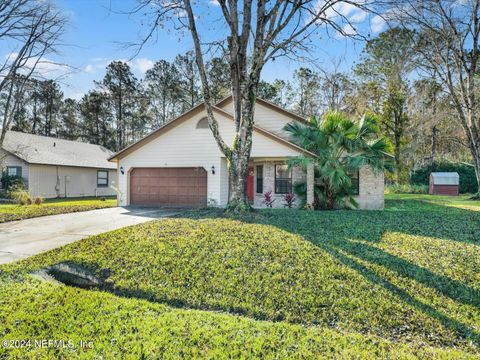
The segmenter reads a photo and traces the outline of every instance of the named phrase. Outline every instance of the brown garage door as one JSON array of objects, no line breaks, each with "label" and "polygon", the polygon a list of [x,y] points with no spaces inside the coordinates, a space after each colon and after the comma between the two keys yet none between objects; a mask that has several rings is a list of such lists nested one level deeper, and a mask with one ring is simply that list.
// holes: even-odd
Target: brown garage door
[{"label": "brown garage door", "polygon": [[130,174],[130,204],[135,205],[199,207],[207,206],[207,172],[202,168],[134,168]]}]

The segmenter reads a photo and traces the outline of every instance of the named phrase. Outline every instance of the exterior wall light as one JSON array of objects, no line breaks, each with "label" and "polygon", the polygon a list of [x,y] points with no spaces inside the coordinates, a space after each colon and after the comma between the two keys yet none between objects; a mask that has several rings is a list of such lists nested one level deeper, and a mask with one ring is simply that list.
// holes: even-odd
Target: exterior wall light
[{"label": "exterior wall light", "polygon": [[213,176],[215,173],[215,166],[212,165],[211,170]]},{"label": "exterior wall light", "polygon": [[122,165],[120,168],[121,175],[122,174],[123,176],[124,172],[124,169]]}]

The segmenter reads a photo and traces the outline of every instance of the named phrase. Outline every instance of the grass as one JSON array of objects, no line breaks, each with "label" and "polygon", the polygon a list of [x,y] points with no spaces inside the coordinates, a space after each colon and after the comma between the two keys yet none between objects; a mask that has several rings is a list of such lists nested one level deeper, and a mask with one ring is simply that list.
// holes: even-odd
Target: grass
[{"label": "grass", "polygon": [[116,206],[116,198],[106,198],[105,200],[101,200],[101,198],[91,198],[52,199],[47,199],[42,205],[26,205],[8,204],[0,203],[0,223],[43,216],[85,211]]},{"label": "grass", "polygon": [[[88,357],[128,354],[177,358],[185,357],[282,358],[294,357],[383,358],[474,358],[480,356],[480,215],[478,202],[469,202],[464,198],[453,198],[390,195],[386,211],[352,211],[318,212],[283,210],[265,210],[240,218],[220,218],[224,215],[215,211],[196,211],[185,214],[183,218],[155,221],[88,238],[66,246],[4,267],[0,304],[0,333],[9,338],[48,337],[89,338],[95,341],[94,350],[71,354]],[[109,268],[113,293],[79,289],[33,279],[28,272],[63,261],[80,263],[96,271]],[[59,355],[54,349],[42,349],[52,355]],[[119,341],[111,345],[111,336]]]},{"label": "grass", "polygon": [[469,199],[474,195],[470,194],[467,194],[454,197],[450,196],[444,196],[436,195],[434,196],[425,194],[423,195],[401,194],[391,194],[386,196],[387,205],[387,210],[392,211],[396,211],[403,207],[408,206],[411,210],[415,209],[433,211],[444,211],[448,212],[451,207],[476,211],[480,211],[480,201],[473,201]]},{"label": "grass", "polygon": [[385,188],[385,193],[388,194],[428,194],[429,189],[428,185],[421,185],[403,184],[395,185],[397,184],[393,184],[391,185],[387,185]]}]

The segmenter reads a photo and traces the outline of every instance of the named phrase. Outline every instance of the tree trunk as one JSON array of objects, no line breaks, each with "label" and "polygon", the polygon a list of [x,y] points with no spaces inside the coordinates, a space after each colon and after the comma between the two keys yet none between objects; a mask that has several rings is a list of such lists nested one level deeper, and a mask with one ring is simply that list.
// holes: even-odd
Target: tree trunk
[{"label": "tree trunk", "polygon": [[434,163],[435,161],[436,154],[437,136],[438,130],[436,125],[432,127],[432,139],[431,148],[431,162]]},{"label": "tree trunk", "polygon": [[394,157],[395,163],[396,181],[398,185],[400,181],[401,160],[400,158],[401,150],[401,143],[400,134],[397,132],[395,132],[394,139]]},{"label": "tree trunk", "polygon": [[477,181],[477,192],[474,198],[480,200],[480,139],[471,139],[470,142],[470,148],[472,156],[474,163],[475,172]]},{"label": "tree trunk", "polygon": [[10,86],[4,109],[4,115],[2,123],[0,138],[0,149],[3,145],[3,144],[6,134],[9,129],[10,122],[9,117],[10,108],[13,90],[14,85],[14,81],[12,79]]},{"label": "tree trunk", "polygon": [[230,162],[229,171],[229,200],[227,210],[234,212],[240,212],[249,210],[251,207],[248,201],[246,188],[247,190],[248,163],[249,159],[244,157],[238,157],[233,155],[234,159]]},{"label": "tree trunk", "polygon": [[[233,146],[233,150],[229,159],[229,201],[227,206],[227,210],[233,212],[244,212],[250,210],[251,206],[248,200],[247,193],[247,187],[248,167],[250,156],[252,141],[252,131],[248,131],[241,127],[237,127],[236,140]],[[247,128],[253,128],[254,118],[254,113],[255,101],[251,91],[246,98],[241,99],[242,105],[242,109],[238,116],[237,121],[242,124],[246,124]]]}]

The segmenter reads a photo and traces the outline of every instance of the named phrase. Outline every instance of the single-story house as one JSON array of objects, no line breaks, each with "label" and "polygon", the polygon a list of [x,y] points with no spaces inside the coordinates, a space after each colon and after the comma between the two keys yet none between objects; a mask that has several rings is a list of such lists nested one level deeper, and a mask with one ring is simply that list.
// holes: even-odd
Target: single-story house
[{"label": "single-story house", "polygon": [[107,160],[113,153],[102,146],[79,142],[13,131],[8,131],[0,152],[0,166],[4,174],[22,177],[31,196],[40,196],[47,198],[81,197],[92,196],[106,196],[115,195],[116,191],[112,187],[117,183],[117,173],[115,165]]},{"label": "single-story house", "polygon": [[[229,180],[226,157],[221,153],[209,128],[204,104],[202,103],[162,126],[137,142],[114,154],[109,160],[117,162],[118,178],[118,200],[120,206],[133,205],[183,206],[200,207],[205,205],[223,207],[228,203]],[[285,194],[292,191],[292,184],[303,179],[307,184],[307,201],[312,202],[314,181],[313,166],[306,172],[298,168],[288,169],[287,160],[291,157],[309,153],[290,141],[289,136],[283,129],[286,124],[294,121],[306,123],[306,119],[264,100],[257,99],[255,111],[255,122],[247,187],[248,198],[254,207],[263,207],[264,193],[271,191],[275,199],[273,207],[283,207]],[[356,199],[361,209],[382,209],[384,205],[384,173],[376,174],[369,167],[365,167],[352,177],[357,189]],[[220,133],[225,141],[231,141],[234,135],[233,106],[233,98],[229,97],[217,103],[214,109]]]}]

